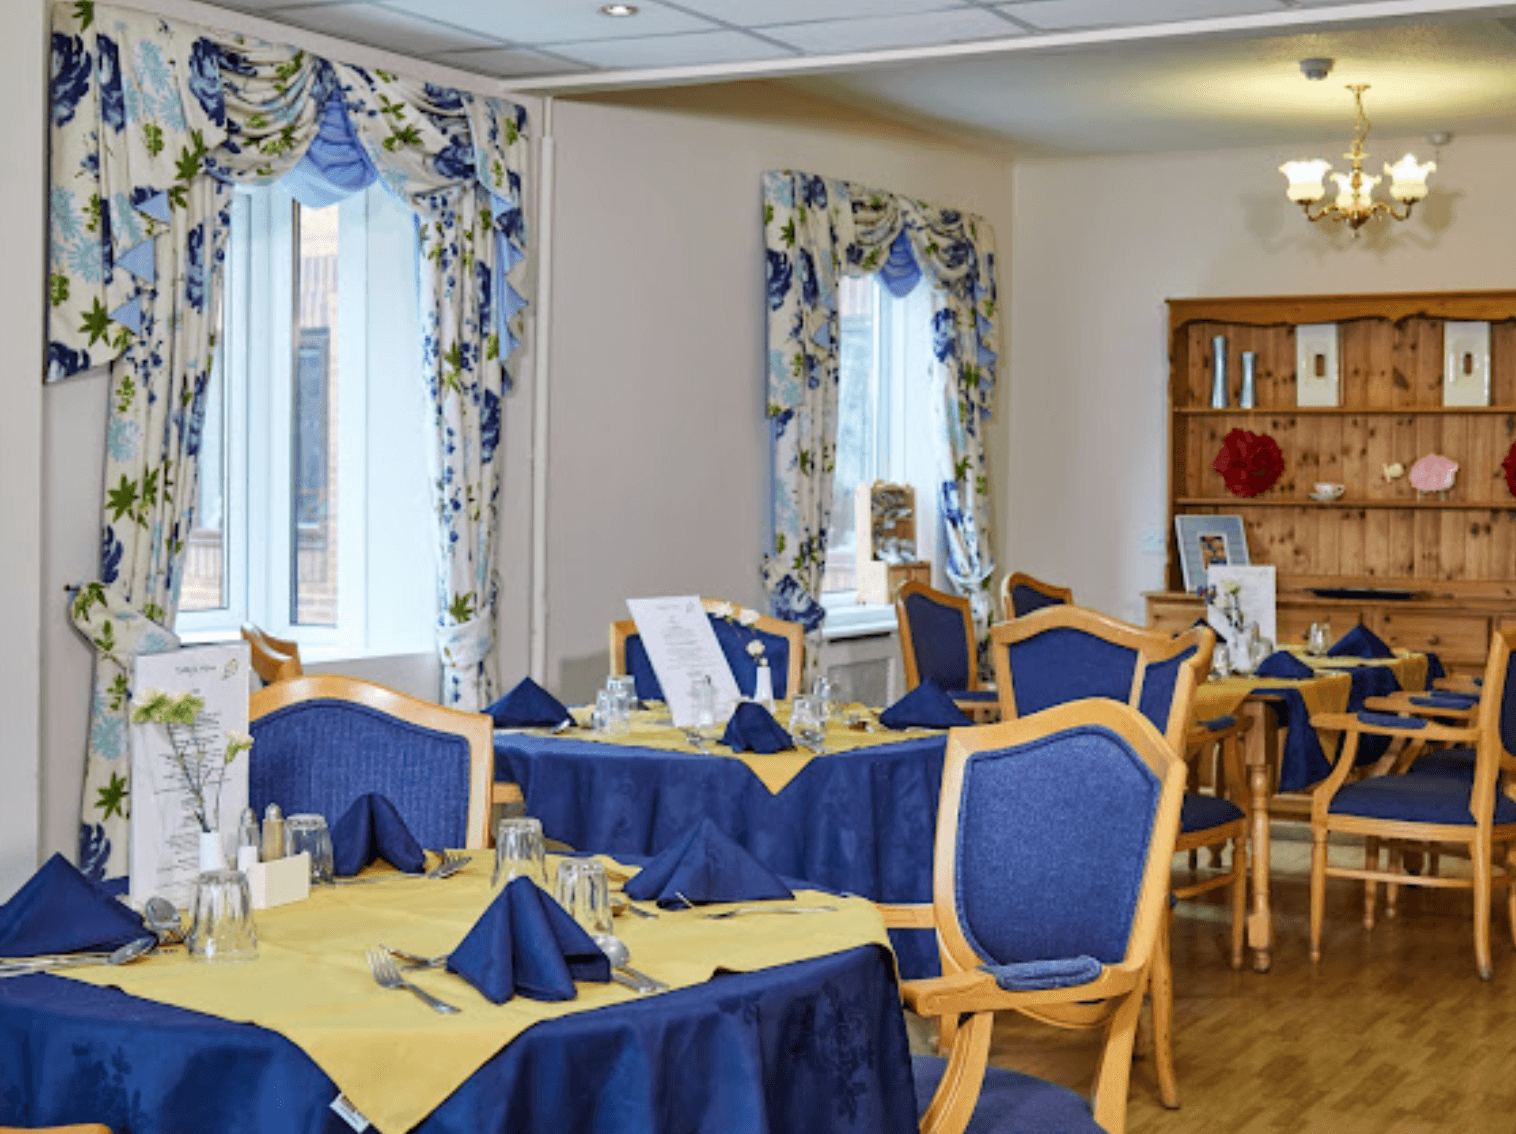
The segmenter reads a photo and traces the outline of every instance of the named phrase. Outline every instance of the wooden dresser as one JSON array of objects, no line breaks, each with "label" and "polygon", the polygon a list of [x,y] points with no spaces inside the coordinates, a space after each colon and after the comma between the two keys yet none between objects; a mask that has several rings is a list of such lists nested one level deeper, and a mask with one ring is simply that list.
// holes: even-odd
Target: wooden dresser
[{"label": "wooden dresser", "polygon": [[[1516,621],[1516,504],[1500,467],[1516,436],[1516,291],[1169,300],[1170,376],[1167,591],[1147,595],[1149,624],[1178,630],[1202,615],[1201,599],[1185,593],[1172,520],[1176,514],[1240,515],[1253,563],[1274,564],[1279,575],[1279,643],[1302,642],[1312,620],[1330,619],[1335,636],[1362,622],[1392,645],[1436,652],[1450,671],[1477,672],[1482,668],[1492,627]],[[1443,396],[1443,327],[1448,320],[1490,322],[1490,405],[1446,407]],[[1281,448],[1285,470],[1275,485],[1255,498],[1234,497],[1211,465],[1232,428],[1269,435]],[[1336,406],[1297,406],[1295,327],[1305,324],[1336,324],[1339,329],[1339,398]],[[1422,496],[1408,482],[1409,469],[1420,457],[1437,452],[1460,464],[1456,482],[1447,493]],[[1226,336],[1230,408],[1211,409],[1213,337]],[[1243,350],[1256,353],[1256,408],[1237,408]],[[1400,602],[1375,593],[1351,598],[1321,598],[1316,588],[1411,592],[1416,597]],[[1309,496],[1316,481],[1345,484],[1341,499],[1317,502]],[[1408,474],[1391,480],[1382,469],[1398,462]]]}]

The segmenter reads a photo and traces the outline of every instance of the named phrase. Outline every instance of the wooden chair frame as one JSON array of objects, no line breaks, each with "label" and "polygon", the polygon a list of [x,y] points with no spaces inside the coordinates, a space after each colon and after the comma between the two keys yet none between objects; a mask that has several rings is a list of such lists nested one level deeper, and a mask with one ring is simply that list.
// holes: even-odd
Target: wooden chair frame
[{"label": "wooden chair frame", "polygon": [[1192,726],[1187,736],[1185,752],[1192,757],[1199,757],[1207,747],[1214,747],[1219,751],[1220,770],[1214,790],[1240,808],[1243,817],[1228,823],[1191,832],[1180,832],[1176,840],[1176,853],[1189,852],[1193,869],[1196,851],[1210,846],[1215,854],[1227,841],[1232,843],[1232,862],[1229,870],[1190,882],[1173,886],[1172,893],[1179,900],[1230,885],[1232,889],[1231,968],[1242,968],[1246,918],[1248,845],[1252,808],[1243,758],[1242,741],[1253,721],[1248,717],[1237,717],[1229,727],[1214,732],[1201,726]]},{"label": "wooden chair frame", "polygon": [[253,624],[244,623],[241,628],[241,636],[250,644],[252,668],[264,682],[270,684],[302,676],[303,670],[297,642],[272,636]]},{"label": "wooden chair frame", "polygon": [[1003,617],[1007,622],[1019,616],[1014,611],[1012,596],[1016,587],[1024,586],[1060,603],[1067,605],[1073,605],[1073,593],[1071,588],[1048,583],[1022,572],[1016,572],[1006,576],[1002,581],[1000,596]]},{"label": "wooden chair frame", "polygon": [[468,742],[470,755],[469,798],[465,847],[483,848],[490,845],[490,807],[494,799],[494,756],[492,722],[488,715],[454,710],[352,677],[333,675],[314,675],[281,681],[254,692],[249,701],[249,721],[255,721],[276,710],[299,703],[320,699],[342,701],[367,706],[403,721],[440,732],[456,734]]},{"label": "wooden chair frame", "polygon": [[[1508,913],[1512,937],[1516,937],[1516,823],[1495,825],[1492,820],[1499,773],[1516,774],[1516,759],[1505,751],[1500,733],[1503,692],[1516,634],[1516,625],[1494,632],[1484,678],[1484,689],[1492,691],[1479,702],[1476,728],[1467,728],[1420,722],[1418,727],[1401,727],[1362,721],[1356,713],[1314,714],[1311,726],[1345,733],[1334,770],[1311,794],[1312,861],[1310,908],[1310,954],[1313,962],[1320,959],[1327,877],[1359,878],[1365,881],[1365,925],[1371,926],[1376,884],[1472,888],[1474,899],[1474,951],[1480,977],[1488,981],[1493,973],[1489,940],[1491,891],[1494,885],[1506,885]],[[1469,808],[1476,822],[1469,825],[1380,819],[1329,812],[1332,801],[1352,773],[1362,734],[1383,735],[1405,739],[1407,746],[1396,762],[1397,769],[1408,769],[1428,744],[1440,742],[1473,746],[1477,755]],[[1380,846],[1382,839],[1461,847],[1471,859],[1472,878],[1448,878],[1437,875],[1413,875],[1393,870],[1380,870]],[[1333,833],[1357,834],[1365,839],[1365,866],[1361,869],[1331,866],[1328,861],[1329,836]],[[1494,875],[1493,855],[1502,846],[1505,852],[1501,874]]]},{"label": "wooden chair frame", "polygon": [[[786,673],[786,690],[789,700],[800,694],[803,680],[805,631],[803,625],[760,614],[753,628],[774,635],[784,637],[788,643],[788,661]],[[620,676],[627,674],[626,643],[628,638],[637,633],[636,622],[630,618],[611,622],[609,632],[611,674]],[[723,605],[740,606],[723,600],[702,597],[701,602],[708,615]]]},{"label": "wooden chair frame", "polygon": [[[995,1011],[1014,1010],[1056,1026],[1084,1029],[1103,1028],[1105,1034],[1095,1075],[1092,1102],[1095,1121],[1112,1134],[1124,1131],[1132,1050],[1143,997],[1156,956],[1166,951],[1156,947],[1165,919],[1170,868],[1185,783],[1185,766],[1169,744],[1137,710],[1105,698],[1070,702],[1029,718],[949,732],[934,847],[933,900],[931,906],[881,906],[887,925],[898,928],[936,928],[942,957],[943,976],[901,983],[906,1005],[920,1016],[939,1019],[949,1061],[938,1089],[921,1122],[922,1134],[961,1134],[970,1119],[982,1085]],[[1161,789],[1125,956],[1119,964],[1107,965],[1093,982],[1068,988],[1017,992],[1001,990],[991,975],[978,969],[983,960],[969,943],[954,903],[959,806],[967,762],[975,753],[1012,747],[1062,731],[1093,725],[1106,727],[1129,743],[1159,778]]]},{"label": "wooden chair frame", "polygon": [[[901,585],[896,593],[895,602],[899,641],[902,654],[906,692],[915,689],[920,683],[921,678],[915,652],[911,626],[906,614],[905,600],[910,596],[920,594],[941,605],[957,609],[962,617],[969,661],[967,692],[983,690],[978,671],[978,658],[971,604],[968,598],[941,591],[918,581],[911,581]],[[957,700],[957,707],[977,723],[985,723],[998,719],[998,710],[993,702],[973,700]]]}]

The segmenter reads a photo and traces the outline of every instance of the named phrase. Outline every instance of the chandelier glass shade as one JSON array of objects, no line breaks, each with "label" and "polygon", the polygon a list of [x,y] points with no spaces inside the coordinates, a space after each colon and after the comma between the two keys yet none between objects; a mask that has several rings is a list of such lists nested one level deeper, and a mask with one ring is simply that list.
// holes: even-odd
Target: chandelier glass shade
[{"label": "chandelier glass shade", "polygon": [[[1373,217],[1383,214],[1395,220],[1407,220],[1415,203],[1425,197],[1428,191],[1427,178],[1436,168],[1435,162],[1420,163],[1409,153],[1393,165],[1385,163],[1382,172],[1390,178],[1389,196],[1400,205],[1374,199],[1374,192],[1384,177],[1366,173],[1362,169],[1366,154],[1362,146],[1369,134],[1369,122],[1363,108],[1362,95],[1368,84],[1358,84],[1347,87],[1354,93],[1356,110],[1354,133],[1351,149],[1344,155],[1351,163],[1350,172],[1332,172],[1331,163],[1321,158],[1286,162],[1279,168],[1289,182],[1287,193],[1289,199],[1301,205],[1308,219],[1314,222],[1325,219],[1347,224],[1354,234]],[[1337,190],[1334,200],[1313,210],[1328,195],[1324,182],[1329,173]]]}]

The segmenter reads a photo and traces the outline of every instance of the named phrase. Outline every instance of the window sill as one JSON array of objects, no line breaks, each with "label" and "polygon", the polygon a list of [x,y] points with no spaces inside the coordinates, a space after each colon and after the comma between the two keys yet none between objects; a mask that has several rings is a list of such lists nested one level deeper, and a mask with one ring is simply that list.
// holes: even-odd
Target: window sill
[{"label": "window sill", "polygon": [[822,641],[828,641],[893,634],[897,629],[895,606],[884,604],[861,605],[851,601],[852,592],[846,592],[846,598],[822,598],[828,612],[821,631]]}]

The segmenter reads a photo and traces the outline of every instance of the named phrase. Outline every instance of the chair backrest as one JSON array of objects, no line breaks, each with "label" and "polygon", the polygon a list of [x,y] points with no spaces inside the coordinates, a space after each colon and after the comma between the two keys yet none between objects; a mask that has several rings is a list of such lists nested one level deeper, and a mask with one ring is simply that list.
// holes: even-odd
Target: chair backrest
[{"label": "chair backrest", "polygon": [[1125,702],[1143,713],[1182,752],[1195,688],[1208,674],[1215,641],[1214,631],[1200,625],[1176,637],[1136,627],[1080,606],[1051,606],[991,628],[991,645],[1002,719],[1022,717],[1081,698],[1100,697]]},{"label": "chair backrest", "polygon": [[269,802],[277,803],[286,814],[317,812],[334,824],[360,794],[378,792],[387,795],[423,848],[487,847],[490,801],[494,771],[492,723],[488,715],[456,711],[347,676],[317,675],[277,682],[250,695],[250,731],[255,741],[249,757],[249,804],[260,816]]},{"label": "chair backrest", "polygon": [[252,668],[266,684],[302,676],[303,671],[297,642],[272,636],[253,624],[244,623],[241,628],[241,635],[250,644]]},{"label": "chair backrest", "polygon": [[1090,955],[1106,964],[1146,965],[1160,925],[1185,781],[1185,766],[1170,743],[1138,711],[1109,699],[1076,701],[1030,718],[949,732],[934,852],[934,914],[947,972],[967,970],[985,962],[1002,964]]},{"label": "chair backrest", "polygon": [[1494,631],[1487,661],[1478,718],[1479,738],[1470,808],[1477,821],[1488,822],[1493,813],[1494,796],[1502,771],[1508,775],[1516,774],[1516,667],[1511,664],[1512,651],[1516,646],[1516,626],[1507,626]]},{"label": "chair backrest", "polygon": [[1073,604],[1072,589],[1041,581],[1023,572],[1016,572],[1004,577],[1001,592],[1001,604],[1004,618],[1008,620],[1020,617],[1047,606]]},{"label": "chair backrest", "polygon": [[971,605],[968,598],[943,592],[913,580],[902,585],[897,592],[895,602],[899,637],[904,665],[906,690],[911,690],[928,677],[949,693],[980,688]]},{"label": "chair backrest", "polygon": [[[764,643],[764,655],[768,662],[775,699],[783,700],[801,693],[805,630],[801,624],[743,610],[739,605],[715,599],[701,598],[723,653],[744,696],[753,695],[756,679],[757,662],[747,651],[749,643],[756,639]],[[611,672],[616,675],[632,675],[635,679],[637,695],[642,700],[663,700],[664,694],[632,619],[614,621],[610,626]]]}]

